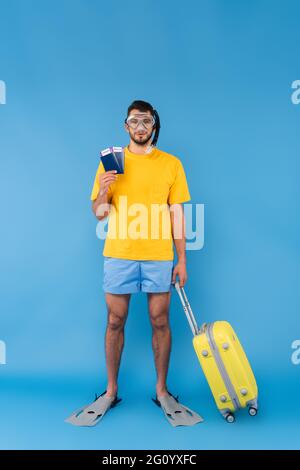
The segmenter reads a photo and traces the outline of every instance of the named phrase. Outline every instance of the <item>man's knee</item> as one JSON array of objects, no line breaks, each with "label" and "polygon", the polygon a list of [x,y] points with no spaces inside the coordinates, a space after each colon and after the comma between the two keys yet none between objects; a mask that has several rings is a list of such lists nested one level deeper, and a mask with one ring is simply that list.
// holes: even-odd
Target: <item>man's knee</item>
[{"label": "man's knee", "polygon": [[110,310],[108,316],[108,323],[107,325],[110,330],[117,331],[123,330],[125,325],[127,314],[128,313],[121,313],[114,310]]},{"label": "man's knee", "polygon": [[151,313],[150,311],[150,316],[152,327],[154,330],[161,331],[167,331],[169,328],[169,323],[168,312],[167,310],[159,313]]}]

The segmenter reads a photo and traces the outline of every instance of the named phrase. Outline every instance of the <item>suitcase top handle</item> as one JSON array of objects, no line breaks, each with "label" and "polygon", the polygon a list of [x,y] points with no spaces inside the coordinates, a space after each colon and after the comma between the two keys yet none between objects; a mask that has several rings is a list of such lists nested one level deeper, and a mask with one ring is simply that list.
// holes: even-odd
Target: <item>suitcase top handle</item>
[{"label": "suitcase top handle", "polygon": [[196,320],[186,295],[184,288],[180,286],[178,281],[175,282],[175,287],[180,299],[183,306],[184,311],[188,320],[190,327],[194,336],[198,335],[199,329]]}]

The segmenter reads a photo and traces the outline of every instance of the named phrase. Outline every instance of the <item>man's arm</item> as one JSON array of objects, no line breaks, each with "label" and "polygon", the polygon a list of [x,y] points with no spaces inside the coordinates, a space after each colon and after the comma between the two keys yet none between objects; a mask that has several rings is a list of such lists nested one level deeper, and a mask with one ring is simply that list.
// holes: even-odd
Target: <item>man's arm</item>
[{"label": "man's arm", "polygon": [[108,198],[108,189],[111,183],[115,181],[117,177],[115,170],[111,170],[100,174],[99,180],[100,184],[100,189],[97,198],[93,201],[92,205],[92,209],[94,213],[98,220],[102,220],[108,216],[110,211],[110,206]]},{"label": "man's arm", "polygon": [[175,283],[177,274],[178,275],[180,287],[184,286],[187,280],[186,261],[186,249],[185,226],[185,220],[183,208],[182,204],[171,204],[170,207],[171,225],[173,238],[177,254],[177,263],[173,270],[172,283]]},{"label": "man's arm", "polygon": [[92,209],[94,213],[98,220],[102,220],[106,218],[109,214],[110,210],[108,202],[108,197],[107,193],[106,193],[102,195],[100,190],[98,194],[96,201],[95,199],[92,204]]}]

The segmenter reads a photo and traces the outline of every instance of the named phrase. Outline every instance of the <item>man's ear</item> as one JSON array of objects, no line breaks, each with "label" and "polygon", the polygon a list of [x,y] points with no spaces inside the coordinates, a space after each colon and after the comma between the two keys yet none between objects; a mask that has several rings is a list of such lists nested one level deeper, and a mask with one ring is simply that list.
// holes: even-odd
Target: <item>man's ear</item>
[{"label": "man's ear", "polygon": [[127,123],[126,124],[125,122],[124,127],[127,133],[129,133],[129,127]]}]

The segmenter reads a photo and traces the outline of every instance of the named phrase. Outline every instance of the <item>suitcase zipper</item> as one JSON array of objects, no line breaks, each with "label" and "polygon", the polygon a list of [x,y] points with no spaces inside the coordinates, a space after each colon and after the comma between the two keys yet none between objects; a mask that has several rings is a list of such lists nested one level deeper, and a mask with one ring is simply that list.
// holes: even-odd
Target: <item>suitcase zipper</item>
[{"label": "suitcase zipper", "polygon": [[205,330],[211,350],[215,359],[218,368],[227,390],[230,398],[236,410],[242,407],[240,402],[230,378],[227,372],[219,351],[213,335],[213,327],[214,323],[208,323]]}]

